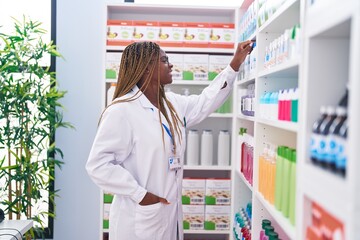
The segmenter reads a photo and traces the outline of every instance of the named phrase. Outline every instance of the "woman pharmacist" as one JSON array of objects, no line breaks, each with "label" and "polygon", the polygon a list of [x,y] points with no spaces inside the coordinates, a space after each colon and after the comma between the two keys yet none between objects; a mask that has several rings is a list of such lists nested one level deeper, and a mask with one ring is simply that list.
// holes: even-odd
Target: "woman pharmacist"
[{"label": "woman pharmacist", "polygon": [[231,92],[232,86],[240,66],[251,49],[251,41],[239,43],[230,63],[200,95],[183,96],[169,92],[165,93],[164,86],[173,82],[171,73],[173,65],[169,62],[165,52],[156,44],[151,42],[138,42],[128,45],[123,52],[117,85],[112,103],[105,109],[100,119],[98,128],[86,166],[87,171],[93,181],[102,189],[115,195],[110,211],[110,240],[139,240],[143,239],[162,240],[182,240],[183,236],[181,195],[183,172],[183,165],[185,146],[185,128],[193,126],[201,121],[223,104]]}]

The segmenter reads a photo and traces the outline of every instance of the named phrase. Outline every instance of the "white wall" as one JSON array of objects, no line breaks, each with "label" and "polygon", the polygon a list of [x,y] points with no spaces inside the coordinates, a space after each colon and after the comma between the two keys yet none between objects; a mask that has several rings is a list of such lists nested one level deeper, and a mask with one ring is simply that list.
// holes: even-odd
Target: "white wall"
[{"label": "white wall", "polygon": [[65,60],[58,59],[56,64],[60,88],[68,91],[62,102],[66,109],[63,120],[71,122],[77,130],[63,129],[57,130],[56,141],[58,145],[64,152],[64,165],[62,170],[56,170],[56,188],[60,190],[60,198],[56,198],[57,207],[56,211],[57,215],[54,225],[54,240],[98,240],[100,235],[100,191],[91,181],[84,168],[97,127],[97,123],[101,110],[102,97],[101,92],[104,71],[102,67],[102,60],[104,55],[103,48],[104,43],[103,39],[104,29],[106,25],[104,1],[72,0],[57,0],[57,45]]}]

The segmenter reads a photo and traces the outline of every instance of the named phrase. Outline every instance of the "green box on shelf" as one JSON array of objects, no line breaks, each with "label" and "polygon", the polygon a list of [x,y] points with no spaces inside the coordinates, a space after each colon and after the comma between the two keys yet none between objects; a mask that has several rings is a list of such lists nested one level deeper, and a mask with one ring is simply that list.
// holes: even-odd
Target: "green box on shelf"
[{"label": "green box on shelf", "polygon": [[212,196],[205,196],[205,204],[208,205],[216,205],[216,198]]},{"label": "green box on shelf", "polygon": [[205,221],[204,224],[204,229],[207,230],[215,230],[216,228],[216,224],[214,222],[210,221]]},{"label": "green box on shelf", "polygon": [[186,221],[183,221],[183,229],[188,230],[190,229],[190,222]]},{"label": "green box on shelf", "polygon": [[106,79],[116,79],[116,72],[114,70],[110,69],[106,69]]},{"label": "green box on shelf", "polygon": [[103,229],[109,229],[109,220],[105,220],[104,218],[103,223]]},{"label": "green box on shelf", "polygon": [[183,80],[194,80],[194,76],[193,72],[189,71],[183,71]]},{"label": "green box on shelf", "polygon": [[104,196],[104,203],[112,203],[113,199],[114,196],[111,194],[105,193]]},{"label": "green box on shelf", "polygon": [[182,196],[182,204],[189,205],[190,205],[191,201],[189,196]]},{"label": "green box on shelf", "polygon": [[215,77],[219,74],[216,72],[210,72],[209,70],[208,75],[208,80],[211,81],[215,79]]}]

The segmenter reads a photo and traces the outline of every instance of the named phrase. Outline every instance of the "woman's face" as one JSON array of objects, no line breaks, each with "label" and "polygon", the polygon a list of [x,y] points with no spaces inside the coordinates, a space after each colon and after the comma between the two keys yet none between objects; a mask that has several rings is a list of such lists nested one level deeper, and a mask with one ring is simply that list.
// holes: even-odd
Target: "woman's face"
[{"label": "woman's face", "polygon": [[[151,80],[153,83],[157,83],[158,79],[158,74],[160,74],[160,84],[163,85],[169,84],[172,83],[172,76],[171,74],[173,65],[170,63],[169,62],[168,57],[167,57],[165,52],[161,49],[160,52],[160,60],[159,62],[155,61],[155,67]],[[158,73],[158,68],[160,68],[159,71]]]}]

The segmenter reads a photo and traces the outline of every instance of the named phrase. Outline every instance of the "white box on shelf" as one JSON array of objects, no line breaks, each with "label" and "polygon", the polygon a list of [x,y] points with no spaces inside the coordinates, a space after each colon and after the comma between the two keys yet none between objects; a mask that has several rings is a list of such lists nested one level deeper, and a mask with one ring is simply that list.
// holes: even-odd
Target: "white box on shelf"
[{"label": "white box on shelf", "polygon": [[116,79],[117,81],[118,74],[120,69],[120,65],[121,61],[122,53],[116,52],[107,52],[106,55],[106,79]]},{"label": "white box on shelf", "polygon": [[204,229],[204,225],[205,209],[204,205],[183,205],[183,228],[187,230],[202,230]]},{"label": "white box on shelf", "polygon": [[205,179],[199,179],[185,178],[183,179],[182,198],[182,203],[184,204],[197,205],[201,204],[200,205],[205,203]]},{"label": "white box on shelf", "polygon": [[169,61],[173,66],[171,74],[172,74],[172,79],[175,80],[183,80],[183,73],[184,59],[184,55],[182,54],[167,54]]},{"label": "white box on shelf", "polygon": [[206,179],[205,203],[207,205],[229,205],[231,202],[231,180],[229,179]]},{"label": "white box on shelf", "polygon": [[213,80],[220,72],[228,66],[232,58],[232,56],[222,55],[209,55],[209,62],[208,67],[209,65],[208,72],[208,78],[209,80]]},{"label": "white box on shelf", "polygon": [[206,205],[205,208],[205,221],[204,226],[205,230],[226,230],[230,229],[230,221],[231,207],[229,206],[216,206]]},{"label": "white box on shelf", "polygon": [[185,54],[184,56],[184,60],[183,79],[186,80],[208,80],[208,54]]}]

